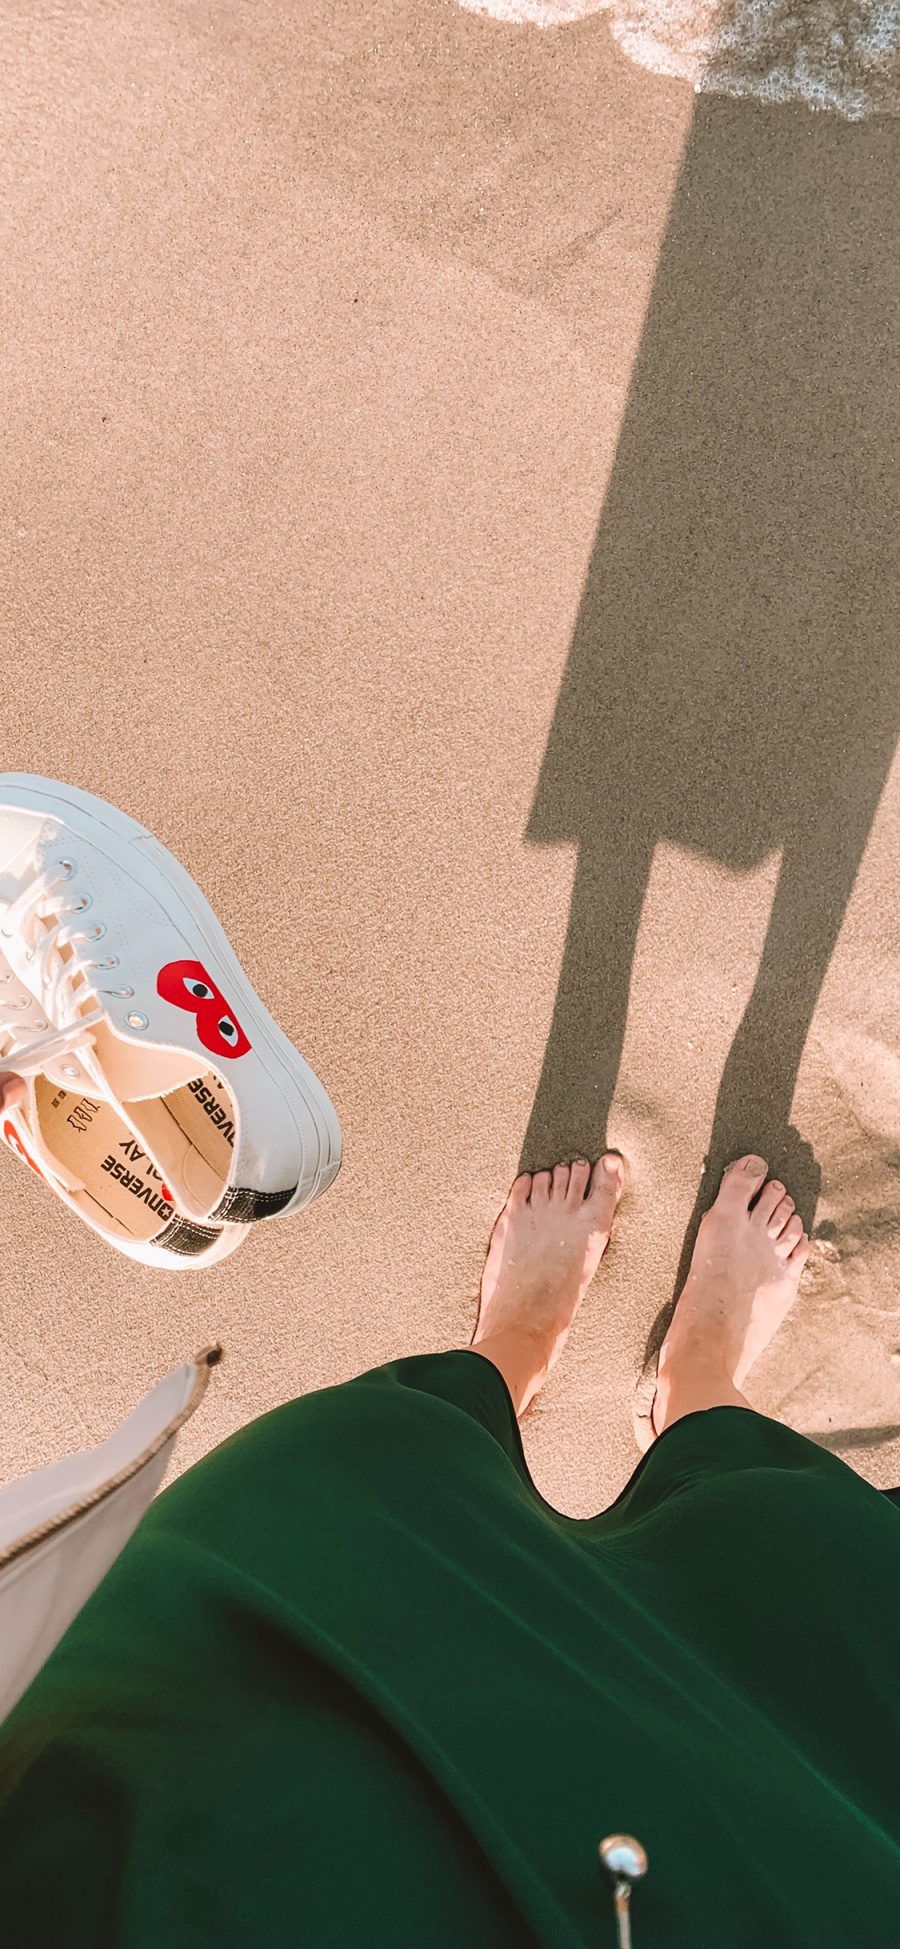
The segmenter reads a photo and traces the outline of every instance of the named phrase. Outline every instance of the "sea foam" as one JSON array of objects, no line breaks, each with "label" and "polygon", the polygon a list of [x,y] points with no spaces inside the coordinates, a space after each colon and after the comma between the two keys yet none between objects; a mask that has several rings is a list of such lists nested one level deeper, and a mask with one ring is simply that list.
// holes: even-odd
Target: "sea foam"
[{"label": "sea foam", "polygon": [[757,98],[776,103],[797,102],[815,111],[829,111],[856,122],[874,114],[900,115],[900,0],[802,0],[796,5],[784,0],[456,0],[466,10],[489,15],[505,23],[545,28],[566,26],[598,12],[607,15],[614,38],[626,57],[644,68],[690,81],[695,91]]}]

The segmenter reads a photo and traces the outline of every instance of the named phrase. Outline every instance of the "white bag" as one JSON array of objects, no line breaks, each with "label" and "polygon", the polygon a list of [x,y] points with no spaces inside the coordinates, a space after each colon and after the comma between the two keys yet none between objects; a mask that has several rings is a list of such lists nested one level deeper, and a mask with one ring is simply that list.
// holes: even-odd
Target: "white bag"
[{"label": "white bag", "polygon": [[163,1480],[179,1429],[194,1412],[205,1394],[210,1370],[223,1356],[218,1342],[166,1375],[112,1434],[94,1449],[83,1450],[16,1480],[0,1490],[0,1723],[8,1716],[133,1534]]}]

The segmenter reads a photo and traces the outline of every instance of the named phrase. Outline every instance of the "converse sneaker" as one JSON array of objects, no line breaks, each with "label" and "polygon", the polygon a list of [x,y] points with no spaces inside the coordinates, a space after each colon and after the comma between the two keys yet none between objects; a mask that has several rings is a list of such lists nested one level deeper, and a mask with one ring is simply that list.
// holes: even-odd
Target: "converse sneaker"
[{"label": "converse sneaker", "polygon": [[[238,1227],[299,1212],[334,1181],[342,1159],[338,1116],[321,1082],[263,1007],[203,894],[175,857],[140,824],[99,798],[61,782],[30,774],[0,774],[0,947],[18,986],[16,995],[0,1005],[0,1029],[16,1037],[0,1054],[0,1065],[35,1078],[27,1106],[30,1134],[44,1146],[43,1156],[93,1190],[77,1160],[88,1151],[108,1183],[117,1182],[127,1200],[145,1204],[149,1223],[154,1185],[178,1217],[202,1226]],[[92,924],[75,920],[90,909]],[[135,1168],[143,1181],[132,1189]]]}]

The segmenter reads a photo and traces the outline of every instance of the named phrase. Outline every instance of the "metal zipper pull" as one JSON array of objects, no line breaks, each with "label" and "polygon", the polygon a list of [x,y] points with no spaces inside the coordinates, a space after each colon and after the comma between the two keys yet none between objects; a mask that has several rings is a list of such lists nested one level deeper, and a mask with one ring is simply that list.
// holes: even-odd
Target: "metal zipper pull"
[{"label": "metal zipper pull", "polygon": [[602,1865],[612,1882],[618,1933],[618,1949],[632,1949],[629,1904],[632,1883],[644,1876],[648,1867],[648,1857],[640,1843],[632,1836],[614,1833],[600,1842],[598,1850]]}]

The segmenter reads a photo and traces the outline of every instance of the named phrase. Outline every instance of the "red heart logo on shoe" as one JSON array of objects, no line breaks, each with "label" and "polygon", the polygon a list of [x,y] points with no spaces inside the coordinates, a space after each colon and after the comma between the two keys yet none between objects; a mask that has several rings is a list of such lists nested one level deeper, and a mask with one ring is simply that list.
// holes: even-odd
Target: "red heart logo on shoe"
[{"label": "red heart logo on shoe", "polygon": [[210,979],[206,970],[198,960],[180,960],[168,964],[160,970],[157,980],[157,991],[167,1002],[196,1015],[198,1041],[214,1055],[232,1058],[250,1052],[251,1045],[218,987]]}]

